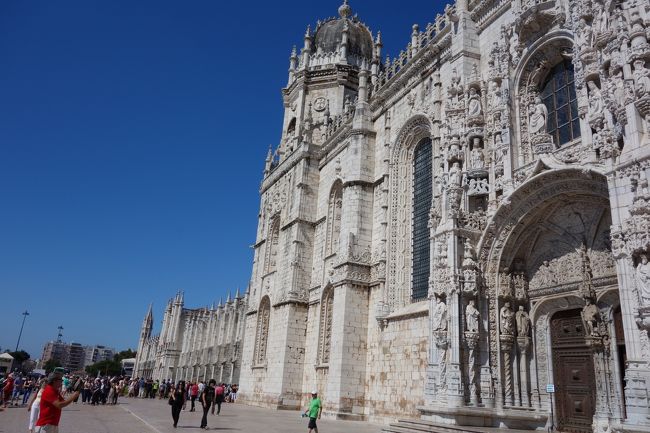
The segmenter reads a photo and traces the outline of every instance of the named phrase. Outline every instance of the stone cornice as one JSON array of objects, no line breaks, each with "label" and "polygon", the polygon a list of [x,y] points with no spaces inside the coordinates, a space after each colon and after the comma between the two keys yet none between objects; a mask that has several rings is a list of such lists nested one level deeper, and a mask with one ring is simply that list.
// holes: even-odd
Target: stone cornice
[{"label": "stone cornice", "polygon": [[263,194],[274,184],[299,162],[303,159],[310,157],[310,150],[308,144],[302,144],[299,149],[296,150],[285,159],[281,161],[278,165],[262,182],[260,189],[260,193]]}]

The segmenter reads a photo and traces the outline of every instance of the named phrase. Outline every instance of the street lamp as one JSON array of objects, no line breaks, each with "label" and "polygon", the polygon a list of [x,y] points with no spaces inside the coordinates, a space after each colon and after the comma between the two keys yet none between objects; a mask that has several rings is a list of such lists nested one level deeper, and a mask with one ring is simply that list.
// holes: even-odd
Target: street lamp
[{"label": "street lamp", "polygon": [[26,310],[22,313],[23,317],[23,318],[19,335],[18,340],[16,346],[15,352],[17,352],[22,334],[23,329],[26,318],[29,314],[27,310]]}]

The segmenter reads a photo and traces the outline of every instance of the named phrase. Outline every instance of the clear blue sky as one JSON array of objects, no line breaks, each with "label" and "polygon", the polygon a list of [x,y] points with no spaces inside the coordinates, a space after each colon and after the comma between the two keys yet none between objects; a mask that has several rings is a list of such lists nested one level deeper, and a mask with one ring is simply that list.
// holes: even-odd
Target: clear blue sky
[{"label": "clear blue sky", "polygon": [[[286,83],[291,45],[301,46],[306,25],[336,14],[341,0],[309,2],[295,0],[234,2],[162,0],[96,1],[3,0],[0,4],[0,259],[0,348],[14,350],[24,309],[29,312],[20,346],[37,359],[45,342],[56,338],[57,326],[64,326],[64,340],[113,346],[118,350],[136,346],[140,325],[149,303],[153,302],[157,330],[165,303],[179,288],[185,291],[186,307],[206,306],[240,286],[244,290],[250,277],[259,201],[258,191],[268,145],[279,143],[282,116],[281,89]],[[408,44],[412,23],[427,24],[444,5],[436,1],[351,0],[351,7],[373,31],[382,30],[385,52],[395,55]]]}]

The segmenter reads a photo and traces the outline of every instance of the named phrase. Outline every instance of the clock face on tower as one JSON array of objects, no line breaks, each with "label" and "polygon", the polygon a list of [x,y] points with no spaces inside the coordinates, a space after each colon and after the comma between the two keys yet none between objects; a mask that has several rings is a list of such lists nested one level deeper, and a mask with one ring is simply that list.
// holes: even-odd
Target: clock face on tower
[{"label": "clock face on tower", "polygon": [[325,98],[323,97],[319,97],[315,99],[314,104],[314,109],[319,112],[324,110],[326,108],[327,102]]}]

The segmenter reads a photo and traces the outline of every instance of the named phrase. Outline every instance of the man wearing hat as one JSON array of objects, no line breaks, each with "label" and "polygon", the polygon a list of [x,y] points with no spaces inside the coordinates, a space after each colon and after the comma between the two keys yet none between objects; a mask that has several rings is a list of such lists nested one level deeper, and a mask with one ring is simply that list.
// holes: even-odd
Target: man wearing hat
[{"label": "man wearing hat", "polygon": [[318,433],[318,430],[316,422],[317,419],[320,419],[322,410],[321,400],[318,397],[318,393],[315,389],[312,393],[312,397],[309,403],[309,406],[305,412],[305,414],[309,417],[308,430],[309,433]]},{"label": "man wearing hat", "polygon": [[68,399],[64,399],[60,392],[63,376],[60,372],[51,372],[47,379],[47,384],[43,390],[40,405],[40,412],[38,420],[36,423],[36,433],[58,433],[58,426],[61,415],[61,410],[77,399],[80,393],[78,382],[73,386],[74,392]]}]

